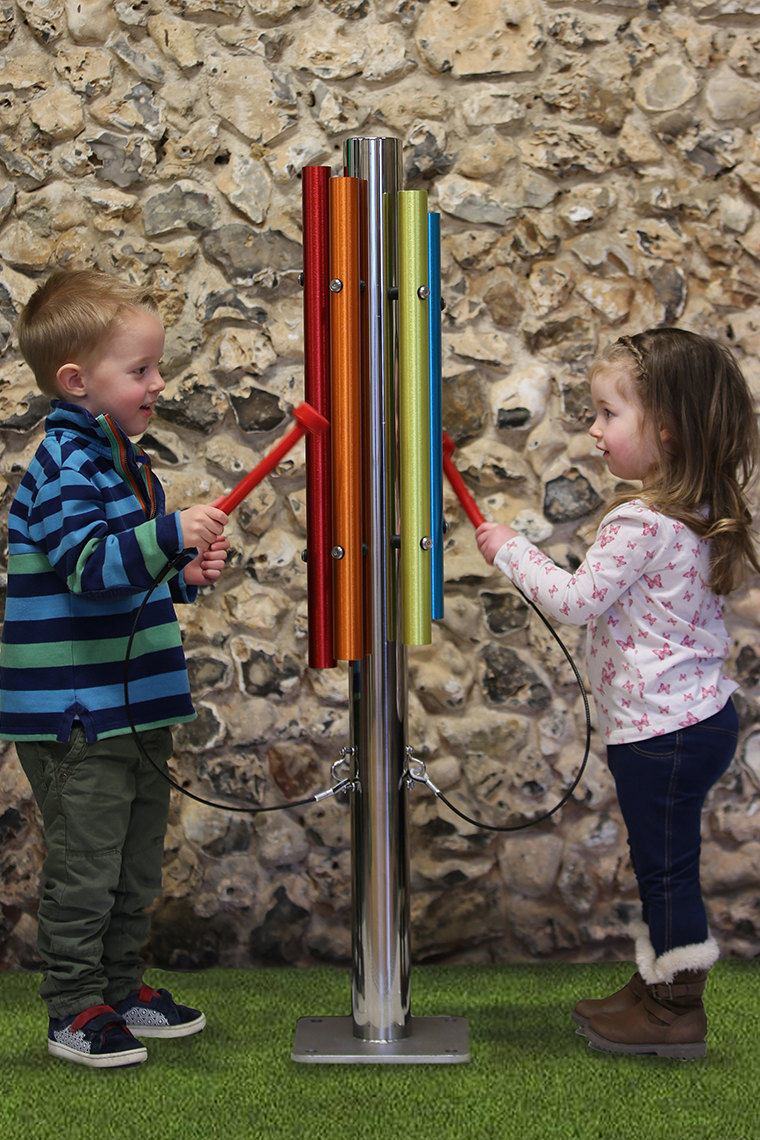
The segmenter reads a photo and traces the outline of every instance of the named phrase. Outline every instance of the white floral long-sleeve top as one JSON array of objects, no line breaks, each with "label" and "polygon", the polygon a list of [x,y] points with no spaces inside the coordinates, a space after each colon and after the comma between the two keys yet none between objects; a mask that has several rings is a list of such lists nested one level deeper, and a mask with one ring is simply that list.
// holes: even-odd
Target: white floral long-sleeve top
[{"label": "white floral long-sleeve top", "polygon": [[613,744],[656,736],[702,721],[720,711],[738,685],[722,672],[730,645],[722,615],[722,601],[709,587],[709,541],[697,537],[688,527],[635,499],[613,509],[603,519],[595,541],[575,575],[565,571],[520,535],[501,546],[494,563],[541,609],[562,623],[588,626],[586,659],[589,681],[598,711],[604,743]]}]

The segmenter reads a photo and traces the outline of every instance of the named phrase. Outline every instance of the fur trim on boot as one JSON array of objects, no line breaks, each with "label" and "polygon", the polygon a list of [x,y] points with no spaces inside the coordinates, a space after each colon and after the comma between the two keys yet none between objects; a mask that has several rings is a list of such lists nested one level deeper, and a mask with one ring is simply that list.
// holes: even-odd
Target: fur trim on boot
[{"label": "fur trim on boot", "polygon": [[653,985],[672,982],[675,975],[683,971],[708,971],[720,957],[720,951],[717,943],[711,934],[705,942],[671,949],[656,958],[648,933],[643,931],[636,937],[636,963],[640,974],[646,985]]}]

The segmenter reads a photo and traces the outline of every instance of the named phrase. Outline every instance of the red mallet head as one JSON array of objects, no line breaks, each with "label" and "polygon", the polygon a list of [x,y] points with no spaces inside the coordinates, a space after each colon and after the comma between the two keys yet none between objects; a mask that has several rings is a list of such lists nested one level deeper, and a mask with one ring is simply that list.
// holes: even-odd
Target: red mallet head
[{"label": "red mallet head", "polygon": [[328,431],[330,426],[329,421],[317,411],[308,402],[303,402],[293,410],[292,415],[305,429],[313,434],[321,435]]}]

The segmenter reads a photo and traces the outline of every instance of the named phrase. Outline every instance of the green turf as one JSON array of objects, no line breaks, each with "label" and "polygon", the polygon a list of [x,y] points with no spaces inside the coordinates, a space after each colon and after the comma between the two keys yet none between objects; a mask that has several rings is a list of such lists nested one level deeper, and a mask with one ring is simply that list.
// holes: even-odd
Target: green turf
[{"label": "green turf", "polygon": [[350,1012],[349,973],[331,969],[223,971],[181,975],[150,971],[148,981],[169,987],[178,999],[205,1009],[209,1025],[199,1037],[175,1041],[148,1040],[149,1062],[135,1069],[97,1072],[49,1057],[45,1042],[47,1024],[34,975],[0,976],[0,1136],[30,1140],[246,1140],[253,1138],[328,1140],[355,1138],[428,1140],[760,1140],[760,963],[728,961],[717,964],[709,980],[707,1058],[689,1062],[605,1055],[589,1049],[570,1022],[569,1011],[580,996],[599,996],[620,987],[631,973],[626,964],[433,967],[414,969],[412,990],[414,1014],[463,1014],[469,1019],[472,1061],[456,1065],[298,1065],[290,1060],[296,1018],[311,1015],[343,1015]]}]

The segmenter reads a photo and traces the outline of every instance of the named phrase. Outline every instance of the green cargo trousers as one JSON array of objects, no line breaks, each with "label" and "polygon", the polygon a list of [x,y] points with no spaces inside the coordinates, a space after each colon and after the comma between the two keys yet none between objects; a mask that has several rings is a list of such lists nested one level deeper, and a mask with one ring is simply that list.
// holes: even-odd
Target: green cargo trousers
[{"label": "green cargo trousers", "polygon": [[[43,963],[43,981],[39,991],[52,1018],[64,1017],[99,1004],[113,1005],[140,986],[144,967],[140,950],[148,935],[150,922],[146,910],[161,890],[162,855],[169,810],[170,785],[140,753],[131,734],[88,743],[81,725],[75,723],[68,743],[45,741],[16,742],[17,753],[42,815],[47,848],[38,916],[38,951]],[[143,747],[163,771],[172,753],[172,733],[168,727],[139,733]]]}]

